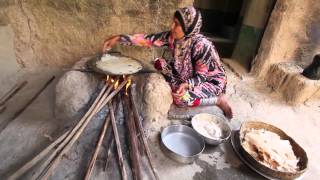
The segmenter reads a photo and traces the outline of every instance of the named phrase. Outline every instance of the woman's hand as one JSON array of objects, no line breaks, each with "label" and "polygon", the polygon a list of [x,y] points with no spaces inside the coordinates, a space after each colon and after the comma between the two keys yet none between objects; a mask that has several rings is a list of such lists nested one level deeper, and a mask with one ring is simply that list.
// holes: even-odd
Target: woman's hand
[{"label": "woman's hand", "polygon": [[185,93],[186,91],[189,87],[188,83],[183,83],[181,84],[180,85],[178,89],[177,89],[175,93],[171,93],[175,96],[178,97],[182,97]]},{"label": "woman's hand", "polygon": [[112,36],[112,37],[106,40],[105,40],[102,51],[105,52],[109,50],[119,41],[120,37],[119,35],[115,35],[117,36]]}]

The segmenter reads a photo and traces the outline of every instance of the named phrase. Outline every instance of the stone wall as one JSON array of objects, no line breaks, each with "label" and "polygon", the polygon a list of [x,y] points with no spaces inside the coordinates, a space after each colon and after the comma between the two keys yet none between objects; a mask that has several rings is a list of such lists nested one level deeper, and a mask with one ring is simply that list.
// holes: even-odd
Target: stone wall
[{"label": "stone wall", "polygon": [[[66,66],[70,65],[82,57],[98,53],[101,49],[104,39],[113,34],[128,33],[140,33],[144,32],[148,33],[162,31],[168,29],[171,22],[173,12],[179,7],[183,7],[192,4],[193,0],[169,0],[141,0],[137,1],[131,0],[81,0],[77,1],[71,0],[32,0],[28,1],[18,0],[2,0],[0,3],[0,25],[5,25],[10,24],[13,30],[15,36],[14,41],[16,58],[19,64],[23,67],[31,68],[40,65]],[[140,55],[145,59],[151,58],[152,53],[147,51]]]},{"label": "stone wall", "polygon": [[320,10],[320,0],[278,0],[273,11],[263,37],[262,42],[257,55],[253,63],[252,70],[253,74],[257,75],[258,77],[265,78],[268,71],[272,65],[277,63],[293,61],[302,67],[303,67],[310,63],[315,53],[320,53],[320,18],[319,14]]}]

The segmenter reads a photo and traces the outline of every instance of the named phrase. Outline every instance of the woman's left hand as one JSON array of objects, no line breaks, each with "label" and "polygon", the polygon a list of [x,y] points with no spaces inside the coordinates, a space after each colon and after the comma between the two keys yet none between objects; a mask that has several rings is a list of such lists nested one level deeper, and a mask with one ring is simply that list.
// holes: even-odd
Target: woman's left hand
[{"label": "woman's left hand", "polygon": [[118,35],[114,36],[113,36],[106,40],[105,40],[102,50],[103,54],[104,53],[109,50],[120,40],[120,36]]},{"label": "woman's left hand", "polygon": [[181,84],[180,85],[178,89],[177,89],[175,93],[171,93],[175,96],[178,97],[182,97],[185,93],[186,91],[189,87],[188,83],[183,83]]}]

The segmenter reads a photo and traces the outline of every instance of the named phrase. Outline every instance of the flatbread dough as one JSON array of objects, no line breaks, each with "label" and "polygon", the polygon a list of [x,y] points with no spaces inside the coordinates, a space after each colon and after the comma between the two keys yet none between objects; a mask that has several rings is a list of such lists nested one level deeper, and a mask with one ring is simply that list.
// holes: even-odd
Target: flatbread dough
[{"label": "flatbread dough", "polygon": [[268,131],[264,129],[257,130],[253,129],[246,132],[242,141],[242,145],[247,152],[258,161],[270,168],[281,171],[286,172],[294,172],[298,170],[298,165],[299,159],[295,155],[292,148],[291,143],[287,140],[282,140],[278,134]]},{"label": "flatbread dough", "polygon": [[102,56],[101,60],[96,62],[96,67],[102,71],[106,72],[106,73],[115,75],[132,74],[137,72],[141,70],[142,69],[142,65],[137,61],[133,59],[126,57],[113,56],[108,54],[104,54],[106,55]]},{"label": "flatbread dough", "polygon": [[202,113],[203,114],[199,114],[193,118],[192,123],[193,127],[197,132],[206,137],[212,139],[216,139],[221,138],[222,134],[222,131],[217,121],[215,121],[214,116],[210,114]]}]

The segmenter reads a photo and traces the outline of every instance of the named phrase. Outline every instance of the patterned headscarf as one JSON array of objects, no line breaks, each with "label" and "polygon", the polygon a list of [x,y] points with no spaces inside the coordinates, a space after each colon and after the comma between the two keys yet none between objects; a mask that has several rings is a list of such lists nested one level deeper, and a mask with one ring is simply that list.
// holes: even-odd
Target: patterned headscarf
[{"label": "patterned headscarf", "polygon": [[180,23],[185,34],[185,36],[191,36],[200,33],[200,31],[202,24],[202,20],[201,13],[192,6],[190,6],[188,7],[182,8],[177,10],[174,15],[178,20]]}]

